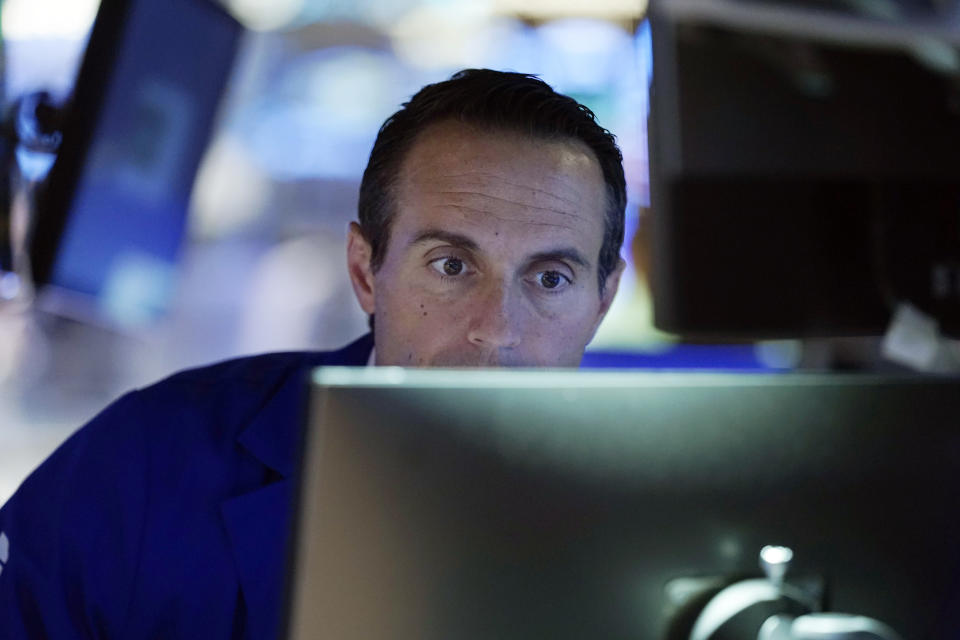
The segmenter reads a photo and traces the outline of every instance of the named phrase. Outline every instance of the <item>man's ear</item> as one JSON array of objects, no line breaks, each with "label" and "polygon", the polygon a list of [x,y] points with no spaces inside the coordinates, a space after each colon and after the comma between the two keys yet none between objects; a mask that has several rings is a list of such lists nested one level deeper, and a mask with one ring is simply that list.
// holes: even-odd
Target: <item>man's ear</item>
[{"label": "man's ear", "polygon": [[348,271],[355,294],[363,311],[369,315],[374,313],[375,303],[374,273],[371,266],[372,250],[359,225],[355,222],[351,222],[349,227],[347,245],[347,259]]},{"label": "man's ear", "polygon": [[617,292],[620,280],[626,266],[625,260],[619,259],[616,267],[608,274],[603,292],[601,298],[597,316],[591,335],[591,340],[610,308]]}]

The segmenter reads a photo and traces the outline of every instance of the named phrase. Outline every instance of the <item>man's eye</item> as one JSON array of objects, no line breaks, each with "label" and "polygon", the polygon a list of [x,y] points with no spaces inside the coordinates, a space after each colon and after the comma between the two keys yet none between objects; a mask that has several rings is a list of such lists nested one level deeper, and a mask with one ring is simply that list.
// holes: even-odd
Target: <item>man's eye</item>
[{"label": "man's eye", "polygon": [[466,266],[462,260],[458,258],[452,258],[448,257],[435,260],[430,263],[435,270],[442,275],[452,277],[462,275],[466,270]]},{"label": "man's eye", "polygon": [[570,282],[569,278],[557,271],[545,271],[536,274],[536,279],[539,285],[545,289],[554,290],[562,287]]}]

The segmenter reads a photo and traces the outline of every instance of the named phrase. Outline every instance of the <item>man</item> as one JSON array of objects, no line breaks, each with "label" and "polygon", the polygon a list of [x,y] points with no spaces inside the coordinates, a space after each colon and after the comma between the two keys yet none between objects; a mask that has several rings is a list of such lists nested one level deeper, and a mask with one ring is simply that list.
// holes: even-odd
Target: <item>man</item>
[{"label": "man", "polygon": [[374,333],[337,352],[276,354],[241,359],[175,375],[156,385],[124,396],[69,439],[23,485],[0,514],[0,638],[157,637],[270,638],[277,633],[303,375],[318,365],[576,366],[614,297],[620,277],[625,190],[620,151],[588,110],[529,75],[470,69],[420,91],[382,126],[362,180],[358,224],[350,225],[347,266],[359,303],[370,315]]}]

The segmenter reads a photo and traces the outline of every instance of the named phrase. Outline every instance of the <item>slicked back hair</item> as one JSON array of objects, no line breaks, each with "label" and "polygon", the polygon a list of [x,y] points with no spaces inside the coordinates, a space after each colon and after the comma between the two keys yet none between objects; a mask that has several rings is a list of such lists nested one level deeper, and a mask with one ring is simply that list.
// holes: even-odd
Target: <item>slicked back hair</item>
[{"label": "slicked back hair", "polygon": [[362,179],[359,197],[359,224],[372,249],[371,266],[374,272],[382,265],[386,253],[393,219],[396,214],[396,188],[403,161],[421,133],[434,124],[446,121],[455,121],[493,131],[512,132],[538,139],[553,141],[578,140],[591,150],[599,163],[606,186],[604,237],[598,260],[598,275],[600,291],[604,290],[607,278],[617,265],[623,240],[626,192],[621,153],[612,134],[598,124],[592,111],[572,98],[555,92],[549,85],[533,75],[484,69],[467,69],[454,74],[449,80],[425,86],[384,122],[378,134]]}]

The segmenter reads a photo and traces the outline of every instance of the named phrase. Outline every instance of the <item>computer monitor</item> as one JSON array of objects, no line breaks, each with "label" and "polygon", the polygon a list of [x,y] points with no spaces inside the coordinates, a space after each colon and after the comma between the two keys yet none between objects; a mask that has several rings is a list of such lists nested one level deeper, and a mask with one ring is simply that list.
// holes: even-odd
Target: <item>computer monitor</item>
[{"label": "computer monitor", "polygon": [[32,272],[45,308],[110,324],[135,324],[153,319],[164,311],[172,293],[193,183],[233,61],[242,27],[212,0],[102,0],[67,112],[60,152],[38,197],[30,251]]},{"label": "computer monitor", "polygon": [[385,639],[514,638],[686,639],[706,595],[738,578],[759,573],[757,555],[763,545],[787,545],[796,553],[790,580],[802,582],[825,609],[875,617],[911,640],[944,638],[960,629],[960,486],[956,475],[960,464],[960,380],[842,375],[419,370],[324,368],[313,373],[290,576],[287,638]]},{"label": "computer monitor", "polygon": [[652,285],[656,326],[687,337],[743,339],[884,334],[896,305],[907,302],[939,320],[945,333],[960,335],[960,141],[960,53],[960,7],[953,2],[833,2],[825,0],[652,0],[650,12],[653,52],[653,74],[649,125],[652,221]]}]

